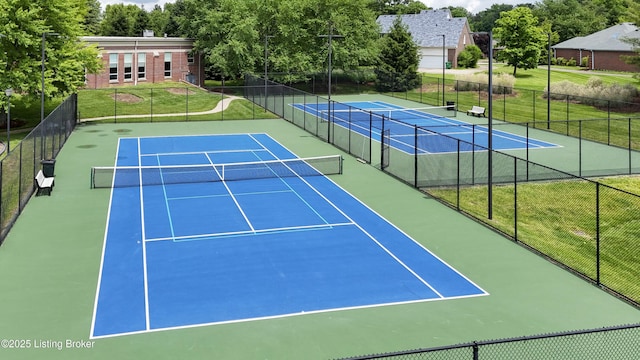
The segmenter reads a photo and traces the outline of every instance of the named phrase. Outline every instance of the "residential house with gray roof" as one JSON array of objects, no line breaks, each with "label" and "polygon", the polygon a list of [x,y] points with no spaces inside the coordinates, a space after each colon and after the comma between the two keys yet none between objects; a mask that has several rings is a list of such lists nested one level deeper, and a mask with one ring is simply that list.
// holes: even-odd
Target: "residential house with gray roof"
[{"label": "residential house with gray roof", "polygon": [[621,56],[632,56],[637,55],[630,44],[622,41],[625,38],[640,38],[640,31],[636,26],[630,23],[622,23],[584,37],[576,37],[557,44],[552,47],[555,58],[575,59],[579,64],[583,58],[588,58],[586,66],[590,69],[595,70],[608,70],[638,72],[640,70],[637,66],[628,64],[623,61]]},{"label": "residential house with gray roof", "polygon": [[[437,10],[424,10],[417,14],[399,15],[403,24],[407,27],[419,49],[420,62],[419,69],[441,69],[449,63],[456,68],[458,55],[466,46],[474,44],[469,25],[466,17],[454,18],[448,9],[441,9]],[[398,15],[383,15],[378,17],[377,21],[381,28],[383,34],[388,33]]]}]

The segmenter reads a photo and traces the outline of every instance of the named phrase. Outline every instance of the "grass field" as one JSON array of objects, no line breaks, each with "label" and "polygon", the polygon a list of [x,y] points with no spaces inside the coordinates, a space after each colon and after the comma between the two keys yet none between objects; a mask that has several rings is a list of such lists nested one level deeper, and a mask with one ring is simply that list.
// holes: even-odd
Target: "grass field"
[{"label": "grass field", "polygon": [[[584,180],[522,183],[517,185],[517,196],[513,185],[496,186],[493,190],[493,218],[487,219],[487,186],[466,187],[459,190],[442,188],[424,189],[430,194],[456,206],[459,195],[461,209],[506,234],[517,236],[517,240],[531,247],[557,261],[594,280],[598,279],[596,264],[598,245],[600,252],[601,270],[600,279],[604,285],[640,304],[640,285],[637,280],[640,272],[640,263],[637,258],[640,248],[636,240],[640,237],[640,227],[637,220],[640,215],[640,196],[634,196],[613,188],[603,187],[599,188],[599,202],[596,208],[596,183]],[[637,193],[638,177],[626,178],[608,178],[600,181],[612,187],[626,188]],[[517,211],[513,208],[517,199]],[[601,237],[596,241],[598,231]]]}]

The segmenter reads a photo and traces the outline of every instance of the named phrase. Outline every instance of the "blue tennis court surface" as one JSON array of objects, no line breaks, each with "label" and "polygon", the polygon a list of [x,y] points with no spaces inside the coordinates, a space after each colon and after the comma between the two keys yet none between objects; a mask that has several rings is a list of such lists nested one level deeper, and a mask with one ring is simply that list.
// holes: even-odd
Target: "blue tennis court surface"
[{"label": "blue tennis court surface", "polygon": [[[489,131],[487,127],[476,125],[441,115],[430,114],[427,109],[406,109],[400,106],[380,101],[362,101],[353,102],[334,103],[330,112],[328,103],[290,104],[295,108],[326,120],[330,117],[333,124],[343,127],[380,141],[382,129],[389,130],[389,145],[397,149],[410,154],[425,154],[458,152],[458,144],[448,139],[458,139],[465,142],[460,144],[462,151],[472,151],[472,144],[487,149],[488,145]],[[558,145],[494,129],[492,131],[492,149],[499,150],[538,149],[544,148],[558,147]],[[413,124],[429,131],[420,131],[417,136]],[[385,119],[383,125],[383,115]]]},{"label": "blue tennis court surface", "polygon": [[[337,310],[487,295],[483,290],[325,176],[274,176],[222,181],[170,181],[176,174],[175,170],[137,171],[132,178],[130,168],[126,171],[116,170],[112,180],[118,185],[111,189],[111,199],[91,332],[93,338],[278,317]],[[207,135],[206,136],[123,138],[119,140],[116,167],[141,167],[179,165],[208,165],[213,176],[223,177],[221,170],[225,164],[263,162],[279,159],[296,159],[295,155],[266,134]]]}]

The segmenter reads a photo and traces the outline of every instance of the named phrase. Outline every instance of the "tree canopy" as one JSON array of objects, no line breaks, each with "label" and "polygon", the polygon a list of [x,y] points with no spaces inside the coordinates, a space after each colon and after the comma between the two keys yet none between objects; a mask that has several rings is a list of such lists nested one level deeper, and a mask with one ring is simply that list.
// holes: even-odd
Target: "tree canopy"
[{"label": "tree canopy", "polygon": [[178,20],[182,31],[186,36],[196,39],[196,48],[205,54],[207,59],[216,71],[227,76],[239,76],[248,71],[259,72],[264,68],[265,42],[267,47],[269,71],[294,74],[316,72],[325,69],[328,54],[326,38],[320,36],[331,33],[342,37],[333,42],[333,61],[336,67],[348,69],[371,63],[377,52],[376,46],[379,32],[374,11],[370,9],[368,0],[354,0],[346,2],[339,0],[291,0],[287,1],[265,0],[248,0],[240,2],[233,0],[183,0],[186,10],[183,17]]},{"label": "tree canopy", "polygon": [[19,94],[30,96],[39,96],[41,92],[41,69],[43,36],[45,41],[45,96],[50,97],[69,94],[85,84],[85,70],[89,73],[95,73],[100,69],[101,61],[97,57],[98,52],[96,48],[87,46],[79,41],[78,37],[84,34],[84,22],[88,9],[86,0],[43,0],[21,1],[0,0],[0,39],[0,89],[12,88]]},{"label": "tree canopy", "polygon": [[538,21],[533,15],[532,11],[527,7],[517,7],[510,11],[501,13],[500,17],[496,22],[496,26],[493,31],[493,33],[500,47],[505,47],[497,55],[497,59],[506,61],[508,65],[513,66],[514,69],[513,74],[515,77],[517,69],[532,69],[537,67],[542,48],[546,43],[546,37],[544,31],[537,25]]}]

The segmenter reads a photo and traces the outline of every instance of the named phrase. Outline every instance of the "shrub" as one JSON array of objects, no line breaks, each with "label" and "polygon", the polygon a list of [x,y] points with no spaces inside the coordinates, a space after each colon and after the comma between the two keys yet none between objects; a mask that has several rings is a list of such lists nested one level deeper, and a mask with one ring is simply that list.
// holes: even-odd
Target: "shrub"
[{"label": "shrub", "polygon": [[570,58],[568,61],[567,59],[566,66],[575,66],[577,65],[577,61],[573,58]]},{"label": "shrub", "polygon": [[589,57],[587,56],[588,57],[584,57],[581,59],[581,63],[580,66],[585,67],[589,67]]},{"label": "shrub", "polygon": [[477,61],[482,57],[482,53],[479,47],[475,45],[469,45],[459,54],[457,59],[459,67],[466,68],[473,68],[477,67]]},{"label": "shrub", "polygon": [[[455,89],[459,91],[488,91],[488,75],[485,73],[460,75],[456,77]],[[511,74],[503,73],[498,74],[494,74],[493,83],[493,94],[509,94],[513,93],[513,88],[516,79]]]},{"label": "shrub", "polygon": [[566,65],[566,59],[562,57],[557,57],[556,60],[556,65],[562,66]]},{"label": "shrub", "polygon": [[631,102],[639,93],[637,88],[630,84],[623,85],[617,84],[608,85],[604,84],[600,78],[590,78],[585,85],[576,84],[566,80],[556,83],[551,83],[551,92],[550,97],[554,100],[569,100],[592,106],[624,106],[624,102]]}]

